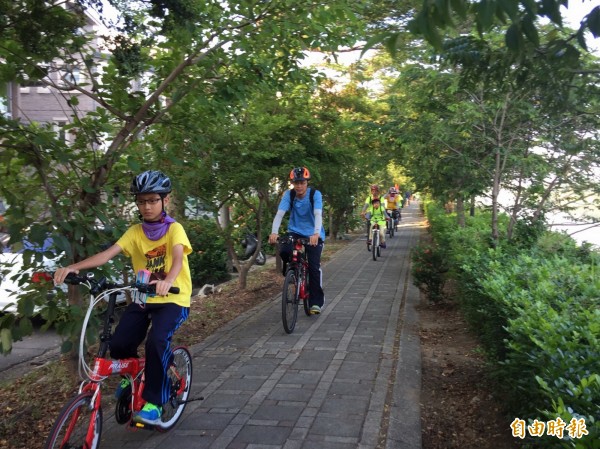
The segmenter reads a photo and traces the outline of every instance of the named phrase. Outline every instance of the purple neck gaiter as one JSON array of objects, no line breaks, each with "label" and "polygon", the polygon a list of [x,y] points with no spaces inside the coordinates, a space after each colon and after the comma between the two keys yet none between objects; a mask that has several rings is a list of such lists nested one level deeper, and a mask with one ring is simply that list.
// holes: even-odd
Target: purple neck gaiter
[{"label": "purple neck gaiter", "polygon": [[142,224],[143,231],[147,238],[153,241],[159,240],[161,238],[166,234],[169,228],[170,224],[174,223],[177,220],[175,220],[163,211],[161,220],[156,222],[151,222],[143,221]]}]

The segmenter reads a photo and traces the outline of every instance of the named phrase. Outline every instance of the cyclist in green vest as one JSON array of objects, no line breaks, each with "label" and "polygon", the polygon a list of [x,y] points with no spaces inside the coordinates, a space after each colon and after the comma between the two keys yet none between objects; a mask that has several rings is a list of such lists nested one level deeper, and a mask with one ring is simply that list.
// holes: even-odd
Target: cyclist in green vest
[{"label": "cyclist in green vest", "polygon": [[365,220],[367,236],[367,239],[370,239],[370,218],[371,218],[369,210],[372,204],[372,200],[375,198],[380,198],[380,190],[378,184],[374,184],[370,186],[370,195],[366,198],[362,209],[360,213]]},{"label": "cyclist in green vest", "polygon": [[375,222],[379,225],[380,241],[380,248],[386,248],[385,238],[386,230],[386,221],[391,219],[389,215],[382,206],[379,198],[373,198],[371,205],[368,210],[368,213],[370,217],[369,226],[369,243],[370,245],[371,227],[372,223]]}]

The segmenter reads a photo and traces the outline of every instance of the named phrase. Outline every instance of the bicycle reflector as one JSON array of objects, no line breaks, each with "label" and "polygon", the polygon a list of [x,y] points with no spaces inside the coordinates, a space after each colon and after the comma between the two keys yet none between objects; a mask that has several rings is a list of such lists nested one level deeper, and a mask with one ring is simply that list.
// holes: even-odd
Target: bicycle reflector
[{"label": "bicycle reflector", "polygon": [[53,279],[51,275],[46,272],[34,272],[31,278],[32,282],[35,283],[40,284],[53,282]]}]

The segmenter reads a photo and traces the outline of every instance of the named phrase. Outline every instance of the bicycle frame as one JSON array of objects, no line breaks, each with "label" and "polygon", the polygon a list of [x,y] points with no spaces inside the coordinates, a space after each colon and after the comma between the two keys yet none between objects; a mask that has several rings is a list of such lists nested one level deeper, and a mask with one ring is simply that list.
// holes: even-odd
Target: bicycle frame
[{"label": "bicycle frame", "polygon": [[286,333],[292,333],[296,325],[298,305],[302,301],[305,314],[310,317],[308,278],[308,262],[305,245],[309,243],[309,239],[303,238],[296,238],[289,236],[292,246],[292,252],[289,264],[285,274],[282,295],[282,316],[283,326]]},{"label": "bicycle frame", "polygon": [[307,243],[307,239],[295,239],[293,243],[293,248],[291,261],[289,269],[295,269],[299,280],[298,285],[298,297],[303,300],[308,299],[308,289],[306,283],[306,278],[308,270],[308,261],[305,252],[304,244]]},{"label": "bicycle frame", "polygon": [[367,249],[372,252],[372,255],[374,262],[380,254],[380,233],[379,224],[375,221],[371,221],[370,225],[371,227],[371,245],[367,240]]},{"label": "bicycle frame", "polygon": [[[60,413],[47,439],[45,448],[83,447],[92,449],[98,446],[102,429],[102,419],[101,388],[105,379],[113,375],[120,375],[129,379],[131,391],[118,397],[114,416],[119,424],[129,423],[131,428],[141,428],[163,432],[170,430],[179,419],[188,401],[192,377],[191,355],[185,347],[174,347],[173,352],[174,361],[167,374],[171,390],[171,396],[164,409],[160,423],[150,425],[132,420],[133,414],[141,409],[146,402],[142,397],[144,386],[144,372],[146,363],[144,358],[111,359],[106,357],[111,337],[117,298],[120,293],[127,291],[137,291],[141,293],[153,293],[154,286],[140,283],[121,285],[109,283],[104,279],[93,281],[91,277],[85,278],[72,275],[66,282],[74,285],[83,284],[90,289],[90,300],[82,327],[79,349],[79,373],[82,380],[78,394],[68,402]],[[108,296],[108,304],[100,335],[100,345],[97,353],[93,360],[93,369],[85,362],[85,344],[87,329],[94,307],[101,302],[105,301]],[[177,293],[179,288],[171,288],[170,293]]]}]

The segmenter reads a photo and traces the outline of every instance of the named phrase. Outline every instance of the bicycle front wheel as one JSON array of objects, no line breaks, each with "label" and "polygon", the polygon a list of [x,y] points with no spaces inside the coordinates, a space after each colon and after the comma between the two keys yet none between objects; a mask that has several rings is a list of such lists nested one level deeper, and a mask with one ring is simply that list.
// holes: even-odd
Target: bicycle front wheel
[{"label": "bicycle front wheel", "polygon": [[377,251],[379,247],[379,231],[378,231],[373,234],[372,254],[373,260],[376,261],[377,259],[378,253]]},{"label": "bicycle front wheel", "polygon": [[167,374],[168,375],[171,392],[169,401],[163,405],[162,424],[155,428],[161,432],[165,432],[171,429],[177,422],[180,418],[186,406],[191,389],[192,381],[192,356],[187,348],[180,346],[173,349],[173,360]]},{"label": "bicycle front wheel", "polygon": [[299,301],[298,294],[299,296],[298,281],[295,270],[288,270],[285,277],[282,295],[282,320],[284,329],[287,334],[292,333],[295,327],[297,319]]},{"label": "bicycle front wheel", "polygon": [[89,391],[77,395],[64,406],[54,424],[46,441],[44,449],[82,448],[97,449],[99,446],[103,422],[101,405],[96,410],[91,406],[94,393]]}]

